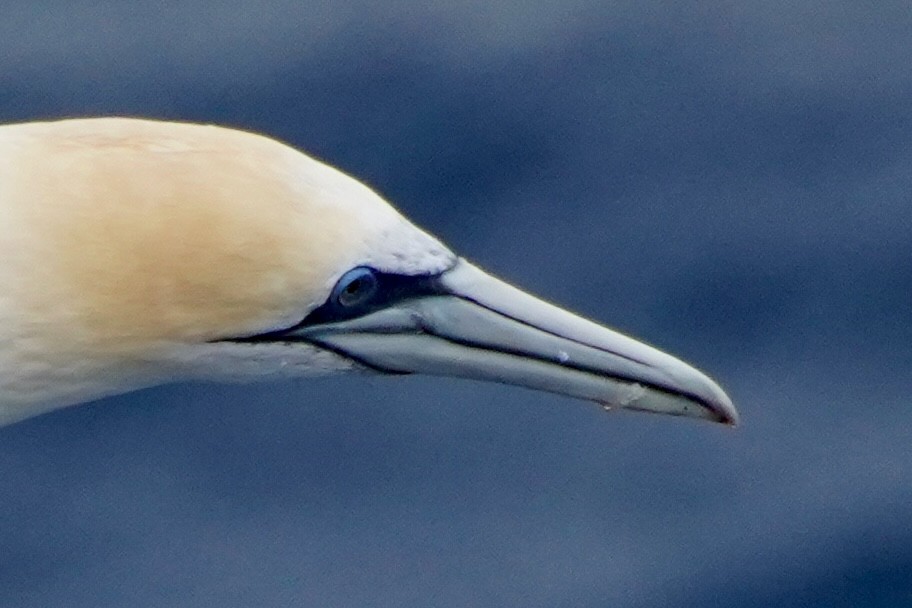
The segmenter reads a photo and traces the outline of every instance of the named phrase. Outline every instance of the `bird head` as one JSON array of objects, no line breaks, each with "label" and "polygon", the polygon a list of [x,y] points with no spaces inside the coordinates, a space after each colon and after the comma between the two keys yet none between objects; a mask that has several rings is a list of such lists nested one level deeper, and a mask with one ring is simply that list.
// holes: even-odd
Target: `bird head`
[{"label": "bird head", "polygon": [[0,344],[0,419],[9,422],[96,397],[170,381],[205,378],[230,380],[296,376],[346,370],[367,370],[388,374],[422,373],[493,381],[568,395],[613,407],[701,418],[732,424],[738,416],[726,394],[707,376],[670,355],[535,298],[482,271],[406,220],[374,191],[341,172],[271,138],[215,126],[110,118],[13,125],[0,128],[0,253],[5,261],[0,274],[0,320],[8,328]]}]

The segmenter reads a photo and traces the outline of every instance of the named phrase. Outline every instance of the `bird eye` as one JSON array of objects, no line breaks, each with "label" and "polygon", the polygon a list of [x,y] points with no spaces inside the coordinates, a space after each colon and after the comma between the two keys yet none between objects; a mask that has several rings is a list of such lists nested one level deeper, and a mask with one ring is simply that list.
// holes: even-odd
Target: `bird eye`
[{"label": "bird eye", "polygon": [[347,309],[358,307],[369,301],[377,291],[378,281],[375,271],[366,267],[357,267],[344,274],[337,284],[333,291],[333,300],[337,305]]}]

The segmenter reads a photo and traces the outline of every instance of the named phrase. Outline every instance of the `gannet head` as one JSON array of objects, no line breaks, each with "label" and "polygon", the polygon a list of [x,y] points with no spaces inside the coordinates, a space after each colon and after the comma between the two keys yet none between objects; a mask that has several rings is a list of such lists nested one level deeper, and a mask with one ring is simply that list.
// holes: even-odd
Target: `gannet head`
[{"label": "gannet head", "polygon": [[705,375],[667,354],[541,301],[481,271],[405,219],[372,190],[347,175],[272,139],[227,128],[131,119],[105,118],[0,126],[0,392],[0,424],[97,397],[166,382],[205,378],[231,380],[294,376],[354,369],[396,374],[423,373],[483,379],[565,394],[616,407],[735,422],[738,414],[723,391]]}]

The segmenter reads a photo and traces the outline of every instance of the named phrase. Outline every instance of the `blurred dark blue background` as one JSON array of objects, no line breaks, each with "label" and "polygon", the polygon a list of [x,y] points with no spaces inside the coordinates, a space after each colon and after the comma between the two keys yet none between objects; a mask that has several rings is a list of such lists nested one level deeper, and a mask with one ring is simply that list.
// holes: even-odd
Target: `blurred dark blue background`
[{"label": "blurred dark blue background", "polygon": [[246,3],[9,1],[0,13],[0,120],[11,121],[60,116],[126,114],[222,123],[267,132],[343,167],[382,191],[407,215],[476,262],[525,288],[682,356],[716,376],[740,407],[744,426],[734,430],[647,415],[607,414],[583,403],[506,387],[440,379],[340,377],[280,385],[167,387],[115,398],[0,429],[0,607],[224,606],[522,606],[527,607],[912,606],[912,57],[912,12],[907,1],[759,2],[546,2],[350,3],[268,0]]}]

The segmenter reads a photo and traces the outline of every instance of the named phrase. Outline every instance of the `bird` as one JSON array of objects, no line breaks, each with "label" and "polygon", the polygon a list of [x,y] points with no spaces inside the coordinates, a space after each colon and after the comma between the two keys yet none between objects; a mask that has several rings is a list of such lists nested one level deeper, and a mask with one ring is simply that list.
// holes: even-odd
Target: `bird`
[{"label": "bird", "polygon": [[739,415],[727,394],[708,376],[671,355],[535,297],[487,273],[409,221],[374,190],[349,175],[273,137],[218,125],[127,117],[87,117],[0,125],[0,425],[8,425],[62,408],[160,384],[187,381],[243,381],[302,377],[352,371],[392,375],[425,374],[490,381],[560,394],[615,408],[691,417],[734,425]]}]

